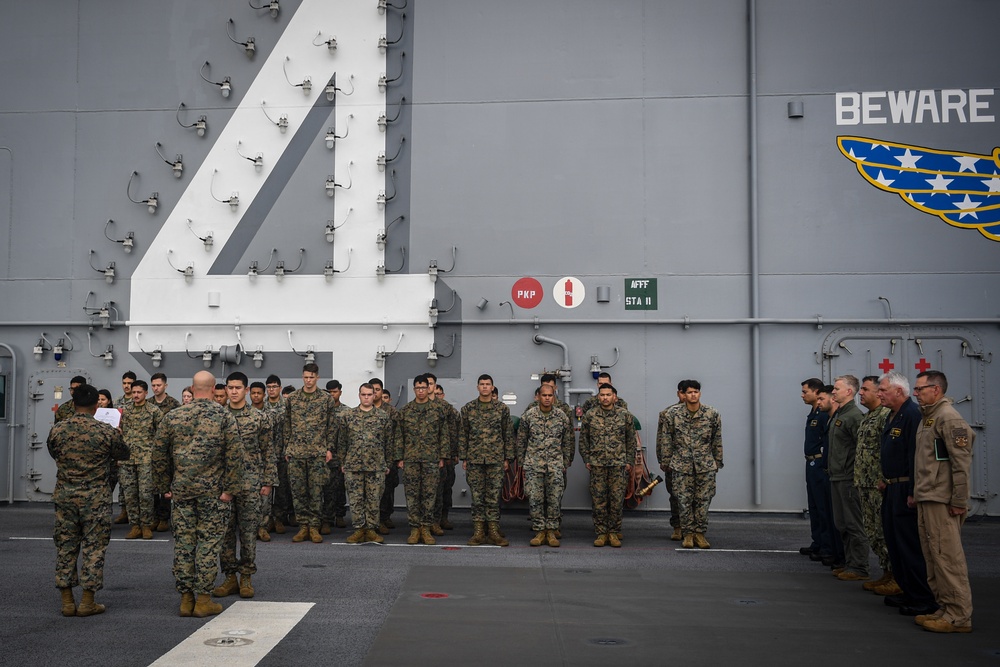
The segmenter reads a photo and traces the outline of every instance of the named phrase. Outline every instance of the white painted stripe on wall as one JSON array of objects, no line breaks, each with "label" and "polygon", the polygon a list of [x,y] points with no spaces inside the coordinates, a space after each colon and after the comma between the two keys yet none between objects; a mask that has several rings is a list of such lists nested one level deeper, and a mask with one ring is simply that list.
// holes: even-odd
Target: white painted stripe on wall
[{"label": "white painted stripe on wall", "polygon": [[194,665],[211,665],[215,667],[252,667],[265,657],[311,609],[315,603],[288,603],[239,601],[234,603],[152,664],[157,667],[190,667]]}]

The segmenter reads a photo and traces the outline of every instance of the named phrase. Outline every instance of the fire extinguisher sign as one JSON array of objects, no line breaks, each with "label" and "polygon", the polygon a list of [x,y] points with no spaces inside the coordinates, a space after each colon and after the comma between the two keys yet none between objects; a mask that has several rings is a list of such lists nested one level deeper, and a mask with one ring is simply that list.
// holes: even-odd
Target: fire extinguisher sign
[{"label": "fire extinguisher sign", "polygon": [[583,301],[585,297],[585,288],[583,283],[579,279],[572,277],[563,277],[557,281],[553,287],[552,294],[554,299],[561,307],[569,309],[579,306]]}]

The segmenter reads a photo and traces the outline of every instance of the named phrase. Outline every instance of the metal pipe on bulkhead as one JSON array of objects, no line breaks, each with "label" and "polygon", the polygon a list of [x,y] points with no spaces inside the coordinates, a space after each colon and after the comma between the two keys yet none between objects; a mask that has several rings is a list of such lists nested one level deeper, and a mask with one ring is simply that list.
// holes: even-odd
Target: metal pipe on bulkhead
[{"label": "metal pipe on bulkhead", "polygon": [[568,404],[571,398],[570,383],[572,379],[568,347],[566,343],[561,341],[537,334],[533,336],[533,342],[540,345],[546,343],[556,345],[562,348],[564,359],[561,370],[565,371],[565,375],[563,379],[564,397],[564,402]]}]

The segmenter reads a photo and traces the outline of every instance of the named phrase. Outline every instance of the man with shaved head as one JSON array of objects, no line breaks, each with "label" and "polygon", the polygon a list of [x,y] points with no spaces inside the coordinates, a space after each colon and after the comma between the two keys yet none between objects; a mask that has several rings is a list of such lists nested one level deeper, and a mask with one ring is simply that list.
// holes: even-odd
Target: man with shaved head
[{"label": "man with shaved head", "polygon": [[218,560],[230,513],[233,496],[239,492],[243,481],[244,452],[236,421],[228,409],[213,401],[215,378],[206,370],[194,375],[192,385],[193,401],[165,414],[157,432],[153,454],[154,488],[173,501],[174,569],[177,590],[181,593],[180,616],[204,617],[220,613],[223,606],[211,600],[211,593],[218,571]]}]

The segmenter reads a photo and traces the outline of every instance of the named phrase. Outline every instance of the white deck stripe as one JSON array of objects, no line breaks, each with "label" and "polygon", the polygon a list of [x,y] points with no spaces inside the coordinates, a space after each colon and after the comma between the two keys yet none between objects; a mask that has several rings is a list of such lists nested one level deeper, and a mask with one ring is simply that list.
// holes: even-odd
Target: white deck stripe
[{"label": "white deck stripe", "polygon": [[[211,665],[215,667],[252,667],[267,655],[309,611],[315,603],[288,603],[239,601],[234,603],[152,664],[151,667],[190,667],[194,665]],[[212,646],[205,642],[216,642]],[[192,619],[196,624],[199,619]]]}]

